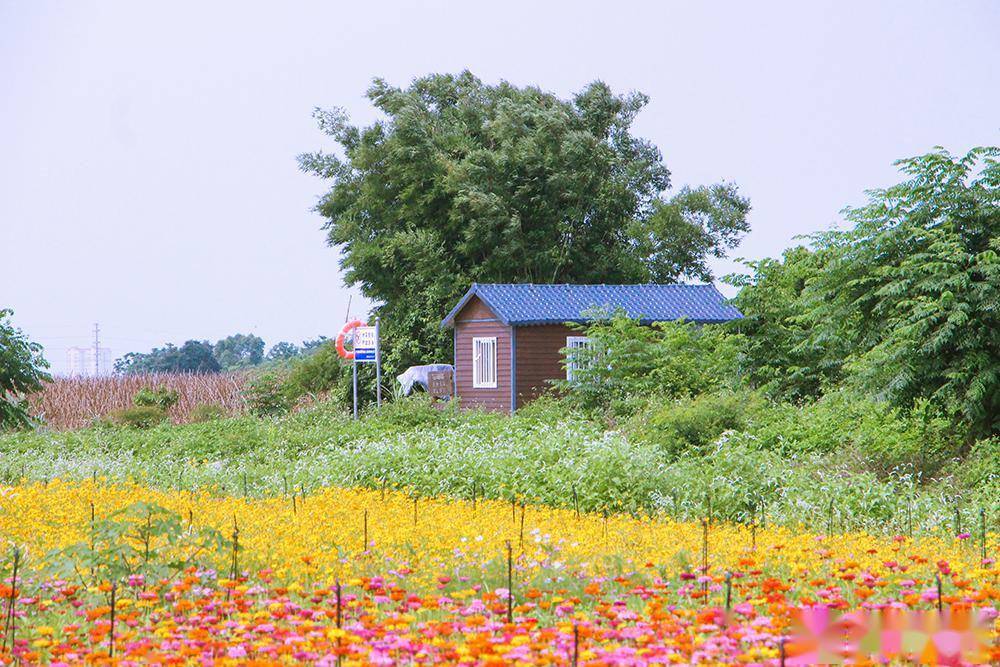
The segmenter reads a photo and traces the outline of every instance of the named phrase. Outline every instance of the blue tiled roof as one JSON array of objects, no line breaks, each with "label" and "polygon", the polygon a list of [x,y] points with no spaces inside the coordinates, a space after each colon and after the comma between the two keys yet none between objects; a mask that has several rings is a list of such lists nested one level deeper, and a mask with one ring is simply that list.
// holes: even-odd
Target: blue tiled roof
[{"label": "blue tiled roof", "polygon": [[637,318],[645,323],[683,319],[701,323],[717,323],[741,318],[742,314],[733,306],[728,304],[722,294],[711,284],[576,285],[571,284],[474,284],[442,322],[442,326],[451,326],[456,315],[473,296],[480,298],[505,325],[551,324],[569,322],[584,322],[595,309],[605,309],[611,313],[621,308],[630,318]]}]

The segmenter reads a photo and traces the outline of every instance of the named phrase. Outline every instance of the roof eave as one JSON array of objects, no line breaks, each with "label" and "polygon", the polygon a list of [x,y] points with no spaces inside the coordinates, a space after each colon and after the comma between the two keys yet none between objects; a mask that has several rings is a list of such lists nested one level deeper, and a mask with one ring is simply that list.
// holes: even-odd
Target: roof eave
[{"label": "roof eave", "polygon": [[504,325],[511,326],[512,322],[499,310],[480,292],[478,283],[473,283],[469,290],[465,294],[458,303],[441,322],[441,328],[449,328],[453,326],[456,317],[467,304],[472,297],[476,296],[489,308]]}]

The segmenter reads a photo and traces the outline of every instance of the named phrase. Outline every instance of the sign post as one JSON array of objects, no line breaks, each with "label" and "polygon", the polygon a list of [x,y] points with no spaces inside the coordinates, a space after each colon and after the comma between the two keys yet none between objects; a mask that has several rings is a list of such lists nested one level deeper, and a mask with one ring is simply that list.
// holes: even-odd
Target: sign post
[{"label": "sign post", "polygon": [[376,390],[377,398],[377,404],[380,408],[381,400],[381,388],[380,384],[381,376],[379,333],[379,318],[376,318],[376,326],[359,326],[354,329],[353,362],[354,419],[358,419],[358,378],[357,363],[376,363],[377,386]]},{"label": "sign post", "polygon": [[382,397],[381,376],[381,366],[380,323],[380,317],[377,316],[375,320],[375,352],[376,374],[376,388],[377,408],[380,409]]},{"label": "sign post", "polygon": [[353,378],[353,417],[356,421],[358,417],[358,385],[357,362],[352,364]]}]

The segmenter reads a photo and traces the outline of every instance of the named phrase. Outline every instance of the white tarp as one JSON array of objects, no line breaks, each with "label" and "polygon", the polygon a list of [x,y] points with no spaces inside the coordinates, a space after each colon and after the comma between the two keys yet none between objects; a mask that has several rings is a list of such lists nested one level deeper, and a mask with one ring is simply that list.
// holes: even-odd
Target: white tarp
[{"label": "white tarp", "polygon": [[427,364],[429,365],[411,366],[405,372],[397,376],[397,379],[401,384],[404,395],[409,395],[412,391],[415,384],[418,384],[426,390],[428,389],[428,377],[429,373],[437,371],[454,371],[453,365],[448,364]]}]

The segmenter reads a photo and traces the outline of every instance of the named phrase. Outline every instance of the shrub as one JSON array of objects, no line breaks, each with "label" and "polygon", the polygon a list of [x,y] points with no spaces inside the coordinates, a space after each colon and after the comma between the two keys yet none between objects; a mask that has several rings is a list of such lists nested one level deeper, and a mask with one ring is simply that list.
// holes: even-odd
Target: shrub
[{"label": "shrub", "polygon": [[589,411],[601,411],[619,415],[630,414],[652,397],[680,398],[735,385],[736,376],[735,367],[740,337],[714,325],[699,326],[688,322],[660,322],[647,327],[620,314],[610,318],[597,319],[583,329],[592,342],[589,348],[568,350],[578,366],[572,382],[562,381],[555,383],[567,392],[571,404]]},{"label": "shrub", "polygon": [[273,374],[267,373],[256,378],[250,382],[244,392],[244,398],[251,413],[259,417],[279,416],[287,413],[294,402],[286,394],[279,377]]},{"label": "shrub", "polygon": [[913,474],[919,479],[927,479],[936,475],[961,453],[963,438],[950,418],[938,412],[927,402],[919,402],[910,411],[903,411],[887,404],[844,391],[830,392],[816,402],[798,408],[787,405],[768,411],[754,432],[762,448],[787,453],[823,452],[837,454],[844,458],[852,457],[857,460],[857,466],[884,477],[893,474]]},{"label": "shrub", "polygon": [[163,422],[168,418],[166,412],[162,407],[155,405],[144,405],[113,412],[109,416],[109,420],[116,425],[142,429],[149,428]]},{"label": "shrub", "polygon": [[190,413],[189,420],[193,423],[200,423],[227,418],[226,410],[220,406],[212,404],[201,404],[194,407]]},{"label": "shrub", "polygon": [[[338,356],[334,341],[328,341],[320,346],[314,353],[300,359],[295,360],[284,382],[284,391],[288,398],[294,401],[304,396],[323,395],[342,406],[351,406],[353,399],[351,363]],[[358,398],[360,407],[364,408],[375,402],[375,366],[370,363],[360,363],[358,367]],[[383,397],[388,397],[393,393],[388,387],[398,387],[398,384],[390,385],[394,380],[392,372],[383,367],[383,383],[387,388],[383,391]]]},{"label": "shrub", "polygon": [[632,420],[628,428],[638,440],[655,444],[672,458],[691,451],[702,452],[726,431],[747,429],[754,413],[765,409],[766,403],[757,394],[746,392],[723,392],[719,393],[702,394],[694,398],[682,399],[656,404]]},{"label": "shrub", "polygon": [[176,405],[180,397],[177,390],[161,385],[154,389],[145,386],[139,390],[133,398],[134,405],[138,407],[156,406],[161,408],[165,411]]}]

